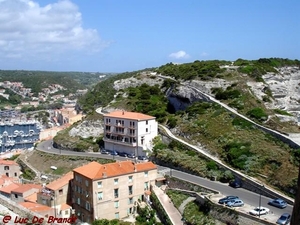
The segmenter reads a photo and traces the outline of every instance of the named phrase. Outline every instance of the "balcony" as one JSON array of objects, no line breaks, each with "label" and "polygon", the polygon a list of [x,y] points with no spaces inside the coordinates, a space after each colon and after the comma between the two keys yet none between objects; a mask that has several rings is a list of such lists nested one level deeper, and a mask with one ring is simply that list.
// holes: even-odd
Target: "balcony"
[{"label": "balcony", "polygon": [[124,124],[118,123],[114,125],[116,126],[114,127],[124,127]]}]

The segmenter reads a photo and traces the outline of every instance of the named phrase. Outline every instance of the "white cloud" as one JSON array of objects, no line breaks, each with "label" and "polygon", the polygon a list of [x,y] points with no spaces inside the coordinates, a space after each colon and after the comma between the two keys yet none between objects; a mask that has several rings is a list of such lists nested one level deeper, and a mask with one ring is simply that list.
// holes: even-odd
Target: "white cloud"
[{"label": "white cloud", "polygon": [[180,59],[185,58],[189,58],[189,55],[184,51],[180,50],[180,51],[173,53],[172,53],[168,56],[171,58]]},{"label": "white cloud", "polygon": [[82,19],[81,14],[77,6],[69,0],[64,0],[41,7],[37,2],[29,0],[0,0],[0,58],[25,57],[31,56],[37,58],[43,57],[49,59],[60,54],[70,51],[88,51],[86,52],[99,51],[110,44],[100,39],[98,32],[94,29],[86,29],[82,27]]}]

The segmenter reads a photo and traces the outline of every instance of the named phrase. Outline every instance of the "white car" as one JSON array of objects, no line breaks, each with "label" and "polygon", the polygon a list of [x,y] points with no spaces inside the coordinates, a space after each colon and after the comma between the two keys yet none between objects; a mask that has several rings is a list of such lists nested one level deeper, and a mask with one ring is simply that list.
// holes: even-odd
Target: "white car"
[{"label": "white car", "polygon": [[260,215],[264,215],[268,214],[270,210],[268,208],[262,207],[257,207],[255,208],[249,212],[251,215],[259,216]]}]

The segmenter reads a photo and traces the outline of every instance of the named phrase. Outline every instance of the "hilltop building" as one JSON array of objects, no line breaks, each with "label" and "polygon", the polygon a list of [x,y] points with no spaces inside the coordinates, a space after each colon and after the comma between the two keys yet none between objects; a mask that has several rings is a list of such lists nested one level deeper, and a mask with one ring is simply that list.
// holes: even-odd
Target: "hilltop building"
[{"label": "hilltop building", "polygon": [[124,152],[128,154],[133,154],[136,156],[147,156],[147,150],[152,150],[152,141],[155,136],[157,136],[158,130],[158,124],[155,117],[140,113],[135,112],[119,111],[115,111],[104,115],[104,122],[105,126],[104,133],[104,139],[105,149],[113,151]]},{"label": "hilltop building", "polygon": [[157,174],[157,167],[152,162],[136,163],[129,161],[122,161],[120,162],[112,163],[103,165],[96,162],[92,162],[88,164],[73,170],[74,174],[73,188],[74,188],[73,194],[74,202],[73,206],[76,216],[83,222],[90,223],[96,219],[118,219],[123,218],[135,212],[138,200],[142,200],[149,201],[150,191],[150,185],[154,185]]}]

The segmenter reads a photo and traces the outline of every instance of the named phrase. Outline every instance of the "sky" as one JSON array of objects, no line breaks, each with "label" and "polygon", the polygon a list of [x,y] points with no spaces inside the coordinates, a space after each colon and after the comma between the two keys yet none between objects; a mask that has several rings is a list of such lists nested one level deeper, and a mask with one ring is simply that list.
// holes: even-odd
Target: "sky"
[{"label": "sky", "polygon": [[179,63],[192,62],[196,60],[234,60],[241,58],[250,60],[264,58],[276,57],[294,59],[300,59],[300,0],[253,0],[249,1],[233,0],[99,0],[0,0],[0,70],[7,70],[80,71],[91,72],[125,72],[160,66],[170,62]]}]

